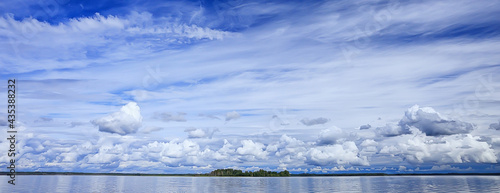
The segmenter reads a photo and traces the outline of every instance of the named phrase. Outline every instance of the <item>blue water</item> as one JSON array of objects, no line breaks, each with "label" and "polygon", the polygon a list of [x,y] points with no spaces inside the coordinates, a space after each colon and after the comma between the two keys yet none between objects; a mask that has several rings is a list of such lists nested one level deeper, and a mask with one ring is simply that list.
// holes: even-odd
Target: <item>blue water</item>
[{"label": "blue water", "polygon": [[184,192],[500,192],[500,176],[364,176],[342,177],[274,177],[270,178],[260,177],[163,177],[141,176],[69,176],[57,175],[53,176],[17,176],[16,185],[7,184],[8,176],[0,176],[0,192],[100,192]]}]

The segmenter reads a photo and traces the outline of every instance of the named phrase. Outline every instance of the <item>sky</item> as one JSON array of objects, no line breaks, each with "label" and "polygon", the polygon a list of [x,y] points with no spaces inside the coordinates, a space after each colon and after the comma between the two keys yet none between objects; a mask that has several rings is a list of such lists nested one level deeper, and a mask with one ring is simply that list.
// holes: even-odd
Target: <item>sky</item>
[{"label": "sky", "polygon": [[[206,173],[216,169],[231,168],[251,171],[261,169],[276,171],[288,170],[292,173],[382,173],[500,172],[500,10],[500,1],[445,0],[391,1],[366,0],[360,1],[245,1],[239,0],[217,1],[124,1],[22,0],[0,2],[0,97],[7,102],[7,79],[16,78],[17,171],[149,173]],[[0,133],[0,166],[5,169],[10,159],[7,155],[10,143],[6,132]],[[0,126],[8,128],[6,110],[0,111]]]}]

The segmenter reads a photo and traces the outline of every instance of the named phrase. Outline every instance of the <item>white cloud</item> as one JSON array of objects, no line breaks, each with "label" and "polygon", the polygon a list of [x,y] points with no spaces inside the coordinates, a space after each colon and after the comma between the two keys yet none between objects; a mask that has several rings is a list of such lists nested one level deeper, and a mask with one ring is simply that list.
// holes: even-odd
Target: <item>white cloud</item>
[{"label": "white cloud", "polygon": [[317,141],[318,145],[325,145],[338,143],[336,142],[340,139],[342,139],[346,137],[346,136],[342,129],[341,129],[337,127],[333,127],[329,129],[325,129],[320,132],[319,136]]},{"label": "white cloud", "polygon": [[191,138],[201,138],[206,136],[207,134],[201,129],[188,129],[184,131],[187,132],[188,132],[189,135],[187,135]]},{"label": "white cloud", "polygon": [[325,118],[321,117],[313,119],[311,119],[305,118],[301,120],[301,123],[307,126],[317,125],[320,124],[324,124],[328,122],[329,120]]},{"label": "white cloud", "polygon": [[238,112],[234,111],[226,113],[225,121],[235,120],[240,118],[240,114]]},{"label": "white cloud", "polygon": [[363,147],[377,146],[378,144],[377,142],[372,139],[367,139],[363,141],[360,145]]},{"label": "white cloud", "polygon": [[186,113],[180,112],[177,113],[177,115],[171,115],[173,114],[162,112],[164,113],[155,113],[155,114],[154,118],[167,122],[173,121],[176,122],[186,122],[186,121],[185,117]]},{"label": "white cloud", "polygon": [[98,148],[98,153],[94,154],[90,154],[86,157],[88,163],[93,164],[108,164],[119,161],[123,158],[121,154],[125,153],[124,150],[123,145],[117,144],[115,145],[108,145],[102,146]]},{"label": "white cloud", "polygon": [[306,160],[306,153],[309,145],[298,139],[291,137],[287,135],[282,135],[279,141],[271,144],[267,146],[266,151],[272,154],[272,153],[279,158],[280,167],[290,167],[299,166],[303,165]]},{"label": "white cloud", "polygon": [[431,107],[425,107],[421,108],[417,105],[414,105],[405,112],[405,116],[403,118],[399,123],[399,126],[406,128],[412,127],[412,126],[417,128],[429,136],[444,135],[449,135],[463,133],[468,133],[474,129],[474,125],[470,123],[464,122],[458,120],[454,120],[444,117],[437,112]]},{"label": "white cloud", "polygon": [[410,128],[415,127],[429,136],[448,135],[458,134],[463,133],[470,133],[475,127],[473,124],[457,120],[450,119],[443,116],[430,107],[425,107],[421,108],[417,105],[414,105],[407,110],[404,117],[399,121],[398,125],[388,124],[384,127],[377,128],[377,130],[381,135],[386,136],[396,136],[410,133]]},{"label": "white cloud", "polygon": [[455,170],[459,170],[461,169],[457,167],[453,167],[450,165],[442,165],[438,166],[431,166],[433,167],[429,170],[436,171],[446,171]]},{"label": "white cloud", "polygon": [[224,144],[220,149],[215,152],[213,158],[218,161],[225,160],[236,160],[235,156],[232,155],[236,152],[235,147],[235,146],[230,143],[229,142],[228,140],[224,139]]},{"label": "white cloud", "polygon": [[[0,40],[11,45],[0,48],[0,50],[15,57],[6,60],[10,62],[14,60],[19,64],[23,64],[23,68],[15,67],[8,69],[13,72],[26,72],[43,69],[76,68],[85,67],[89,62],[84,61],[101,62],[129,58],[139,53],[149,53],[150,46],[161,47],[188,44],[195,40],[207,39],[212,40],[220,40],[228,36],[233,36],[234,33],[226,32],[198,26],[193,24],[189,25],[167,18],[156,18],[147,12],[133,12],[124,16],[102,15],[98,13],[92,16],[86,17],[71,18],[67,21],[56,24],[52,24],[32,18],[26,18],[21,21],[16,20],[10,13],[0,17],[0,24],[6,37]],[[33,60],[38,60],[43,66],[28,64]],[[28,45],[34,49],[25,49]]]},{"label": "white cloud", "polygon": [[182,165],[195,165],[206,166],[203,160],[206,156],[207,150],[201,150],[200,145],[193,141],[188,140],[184,140],[180,142],[176,141],[164,142],[160,142],[156,141],[145,145],[138,149],[139,152],[143,152],[141,156],[140,160],[147,158],[156,162],[160,162],[169,166],[176,167]]},{"label": "white cloud", "polygon": [[405,128],[398,125],[392,124],[393,123],[389,123],[385,125],[386,126],[376,128],[377,133],[383,136],[387,137],[398,136],[404,134],[410,134],[410,130]]},{"label": "white cloud", "polygon": [[[493,93],[500,83],[494,79],[485,81],[480,78],[482,74],[497,74],[500,45],[496,32],[488,35],[462,33],[453,37],[442,36],[463,26],[474,28],[495,20],[496,3],[422,1],[409,3],[401,2],[381,28],[364,34],[369,36],[356,42],[359,30],[373,23],[377,13],[386,9],[385,4],[355,3],[373,8],[375,12],[359,10],[349,2],[329,2],[316,4],[296,17],[281,17],[296,6],[287,3],[253,4],[244,13],[244,26],[252,29],[237,29],[238,35],[220,30],[203,11],[188,22],[175,16],[160,16],[146,12],[123,13],[118,16],[97,14],[88,17],[64,18],[57,23],[10,15],[0,16],[0,65],[9,66],[0,73],[6,77],[23,76],[23,105],[33,107],[24,110],[26,124],[35,134],[20,141],[23,157],[20,161],[27,168],[74,168],[87,171],[172,171],[172,167],[184,172],[199,168],[232,166],[245,168],[286,167],[299,171],[340,171],[352,165],[370,164],[375,168],[386,166],[396,170],[404,161],[423,167],[438,164],[494,163],[498,161],[500,142],[496,122],[488,127],[499,115],[498,91]],[[94,120],[96,113],[105,112],[131,98],[140,101],[144,124],[153,126],[142,128],[143,134],[125,135],[137,131],[141,124],[131,113],[117,112],[93,121],[102,131],[123,135],[110,135],[89,129],[88,125],[75,123],[73,129],[67,129],[72,120]],[[464,106],[464,113],[458,120],[445,117],[430,108],[411,107],[401,120],[401,110],[409,104],[431,104],[446,115],[457,105]],[[153,114],[166,109],[181,109],[190,115],[200,115],[189,120],[189,127],[197,128],[185,130],[185,114]],[[327,115],[334,118],[335,126],[321,131],[326,124],[325,118],[309,119],[293,119],[312,115]],[[353,47],[355,53],[348,63],[341,48],[344,43]],[[261,13],[277,15],[256,25],[248,25]],[[33,124],[33,120],[46,116],[45,112],[53,112],[50,122]],[[285,116],[268,113],[273,109],[288,108]],[[214,131],[206,128],[220,128],[222,132],[210,139]],[[269,122],[279,124],[279,129],[268,129]],[[245,119],[236,121],[240,116],[234,109],[245,113]],[[477,93],[478,86],[487,86],[486,92]],[[339,165],[330,169],[315,165]],[[467,107],[475,102],[479,105],[477,109]],[[223,20],[240,19],[241,14]],[[9,146],[3,140],[0,151]],[[197,5],[185,9],[202,10]],[[372,121],[379,117],[390,122]],[[471,129],[471,123],[478,124],[477,129]],[[152,133],[166,127],[168,131]],[[225,125],[219,119],[233,123]],[[1,115],[0,125],[6,124]],[[80,143],[88,139],[90,144]],[[423,16],[419,10],[426,10]]]},{"label": "white cloud", "polygon": [[148,127],[143,127],[143,129],[141,129],[142,132],[148,134],[152,132],[159,131],[165,128],[159,127],[150,126]]},{"label": "white cloud", "polygon": [[138,129],[142,126],[142,119],[143,119],[141,115],[139,106],[134,102],[130,102],[122,107],[119,111],[98,119],[91,121],[94,125],[99,127],[99,131],[118,134],[123,135],[134,133],[136,133]]},{"label": "white cloud", "polygon": [[418,130],[416,129],[412,129],[413,135],[401,136],[401,140],[405,139],[408,141],[401,142],[395,147],[383,148],[379,153],[400,153],[409,163],[422,163],[431,162],[444,164],[449,163],[497,163],[497,158],[495,154],[495,150],[486,142],[481,141],[479,137],[468,134],[453,135],[440,137],[427,136]]},{"label": "white cloud", "polygon": [[253,158],[260,159],[266,159],[268,153],[263,149],[265,149],[265,145],[261,143],[257,142],[253,142],[252,140],[242,140],[241,143],[244,146],[237,148],[236,153],[238,153],[240,155],[247,156],[251,156],[250,159],[253,160]]},{"label": "white cloud", "polygon": [[388,146],[384,146],[379,152],[379,153],[384,154],[388,154],[392,156],[394,156],[396,154],[400,153],[400,150],[396,147],[392,145]]},{"label": "white cloud", "polygon": [[360,169],[356,167],[352,167],[346,168],[343,166],[335,167],[331,168],[319,166],[317,166],[315,167],[310,169],[310,172],[315,173],[321,172],[324,173],[332,172],[343,171],[360,171]]},{"label": "white cloud", "polygon": [[211,130],[209,129],[189,128],[191,129],[185,129],[184,132],[187,132],[189,138],[209,138],[211,139],[214,133],[220,131],[216,128]]},{"label": "white cloud", "polygon": [[342,165],[348,164],[353,165],[369,165],[369,163],[366,156],[358,156],[359,150],[354,142],[350,141],[347,141],[342,144],[339,144],[323,146],[313,147],[308,150],[307,155],[307,162],[314,165],[323,166],[335,164]]}]

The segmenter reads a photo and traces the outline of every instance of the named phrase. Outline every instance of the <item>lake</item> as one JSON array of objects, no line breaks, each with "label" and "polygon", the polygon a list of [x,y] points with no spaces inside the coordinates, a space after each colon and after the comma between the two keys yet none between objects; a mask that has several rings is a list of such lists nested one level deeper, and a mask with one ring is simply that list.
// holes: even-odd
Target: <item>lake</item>
[{"label": "lake", "polygon": [[17,175],[15,187],[7,183],[8,176],[1,176],[0,192],[125,192],[135,193],[140,192],[500,192],[500,176],[361,176],[339,177],[165,177],[143,176],[99,176],[57,175],[34,176],[30,175]]}]

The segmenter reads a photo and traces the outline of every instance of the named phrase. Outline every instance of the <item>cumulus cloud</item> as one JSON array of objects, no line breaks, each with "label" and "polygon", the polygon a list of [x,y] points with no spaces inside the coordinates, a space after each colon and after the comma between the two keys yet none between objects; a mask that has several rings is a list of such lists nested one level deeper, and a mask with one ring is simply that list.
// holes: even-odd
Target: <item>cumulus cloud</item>
[{"label": "cumulus cloud", "polygon": [[240,114],[238,112],[234,111],[226,113],[225,121],[235,120],[240,118]]},{"label": "cumulus cloud", "polygon": [[186,122],[186,120],[184,116],[186,115],[186,113],[180,112],[177,113],[177,115],[171,115],[173,114],[162,112],[164,113],[155,113],[154,118],[157,119],[161,120],[165,122],[171,122],[169,121],[180,122]]},{"label": "cumulus cloud", "polygon": [[[445,171],[456,170],[456,171],[460,170],[464,170],[459,168],[457,167],[453,167],[450,165],[442,165],[438,166],[432,166],[431,171]],[[465,170],[473,170],[471,169],[473,168],[468,168],[466,169]]]},{"label": "cumulus cloud", "polygon": [[463,133],[468,133],[474,129],[474,125],[470,123],[464,122],[458,120],[454,120],[444,117],[434,110],[433,108],[427,107],[420,108],[418,105],[414,105],[405,112],[405,115],[399,124],[402,127],[408,128],[412,126],[417,128],[429,136],[444,135],[449,135]]},{"label": "cumulus cloud", "polygon": [[360,126],[360,128],[358,129],[362,130],[369,129],[371,128],[371,125],[369,124],[365,125]]},{"label": "cumulus cloud", "polygon": [[323,145],[334,144],[338,142],[336,141],[345,137],[345,135],[341,128],[336,127],[333,127],[329,129],[325,129],[321,131],[318,137],[317,144],[319,145]]},{"label": "cumulus cloud", "polygon": [[370,155],[374,154],[378,152],[378,147],[377,147],[379,143],[375,141],[372,139],[366,139],[359,145],[363,148],[362,149],[360,153],[360,154],[365,155]]},{"label": "cumulus cloud", "polygon": [[203,157],[202,155],[204,152],[200,150],[200,146],[195,142],[189,140],[185,140],[181,142],[172,141],[168,142],[160,142],[156,141],[148,144],[139,149],[140,151],[144,152],[148,152],[146,156],[150,158],[161,162],[169,166],[179,166],[179,164],[188,165],[194,165],[200,162],[199,157]]},{"label": "cumulus cloud", "polygon": [[342,165],[346,164],[355,165],[365,165],[363,166],[369,165],[369,163],[366,156],[359,156],[359,150],[355,143],[351,141],[347,141],[342,144],[339,144],[323,146],[313,147],[308,150],[307,155],[307,162],[311,164],[319,166],[323,166],[337,164]]},{"label": "cumulus cloud", "polygon": [[490,124],[489,129],[500,130],[500,121],[499,119],[499,123],[494,123]]},{"label": "cumulus cloud", "polygon": [[324,124],[328,122],[329,120],[325,118],[321,117],[313,119],[311,119],[305,118],[301,120],[301,123],[307,126],[317,125],[320,124]]},{"label": "cumulus cloud", "polygon": [[119,111],[98,119],[92,121],[92,124],[99,127],[99,131],[103,132],[114,133],[122,135],[128,135],[126,134],[136,133],[138,129],[142,126],[142,117],[140,113],[140,109],[136,102],[130,102],[122,107]]},{"label": "cumulus cloud", "polygon": [[[191,166],[207,166],[202,160],[212,155],[210,150],[202,150],[198,144],[192,141],[188,140],[179,141],[175,140],[167,142],[160,142],[158,141],[150,142],[138,147],[134,147],[130,146],[131,140],[130,136],[126,136],[118,139],[123,143],[115,143],[118,142],[114,139],[107,137],[95,145],[82,145],[85,146],[91,146],[86,148],[90,150],[94,148],[97,153],[90,153],[85,156],[83,165],[88,168],[93,168],[92,166],[100,168],[107,167],[110,169],[121,171],[133,171],[135,168],[141,170],[155,168],[157,168]],[[74,155],[67,154],[67,159],[70,160],[74,158]]]},{"label": "cumulus cloud", "polygon": [[95,154],[91,154],[86,157],[88,159],[88,163],[95,164],[103,164],[110,163],[121,160],[122,159],[121,154],[126,153],[125,150],[125,144],[117,144],[113,145],[107,144],[98,148],[98,152]]},{"label": "cumulus cloud", "polygon": [[266,147],[266,151],[272,154],[272,153],[279,158],[280,167],[296,166],[301,165],[306,161],[306,154],[308,146],[306,143],[293,137],[286,135],[282,135],[279,141],[271,144]]},{"label": "cumulus cloud", "polygon": [[236,150],[234,149],[235,147],[226,139],[224,139],[224,144],[219,150],[215,151],[212,157],[216,160],[218,161],[225,160],[237,160],[236,156],[233,156]]},{"label": "cumulus cloud", "polygon": [[209,129],[189,128],[191,129],[187,129],[183,132],[187,132],[189,138],[209,138],[211,139],[214,133],[220,131],[216,128],[211,130]]},{"label": "cumulus cloud", "polygon": [[267,157],[268,153],[264,150],[265,146],[264,144],[258,142],[254,142],[251,140],[242,140],[241,143],[244,146],[237,148],[236,152],[240,155],[251,156],[250,159],[255,158],[260,159],[264,159]]},{"label": "cumulus cloud", "polygon": [[386,136],[396,136],[410,133],[410,128],[414,127],[425,133],[426,135],[430,136],[449,135],[467,133],[471,132],[475,127],[473,124],[457,120],[453,120],[445,117],[441,115],[432,108],[430,107],[425,107],[421,108],[417,105],[414,105],[407,110],[404,117],[399,121],[398,125],[388,124],[386,126],[377,128],[377,130],[381,135]]},{"label": "cumulus cloud", "polygon": [[325,173],[330,172],[347,171],[360,171],[360,169],[356,167],[357,168],[353,167],[346,168],[343,166],[338,166],[331,168],[318,166],[314,168],[312,168],[311,167],[310,172],[315,173],[320,172]]},{"label": "cumulus cloud", "polygon": [[471,134],[462,134],[442,136],[427,136],[419,130],[415,128],[411,128],[413,135],[399,136],[401,141],[396,145],[386,146],[380,150],[379,154],[390,154],[391,156],[400,155],[406,160],[411,163],[421,163],[430,162],[443,164],[452,163],[497,163],[497,159],[495,152],[487,142],[481,141],[480,137],[469,135]]},{"label": "cumulus cloud", "polygon": [[405,127],[401,127],[400,125],[396,125],[391,123],[389,123],[385,126],[376,128],[377,133],[383,136],[387,137],[391,137],[398,136],[404,134],[409,134],[411,133],[409,129]]},{"label": "cumulus cloud", "polygon": [[363,147],[368,147],[377,146],[378,144],[377,142],[372,139],[367,139],[363,141],[360,145]]}]

